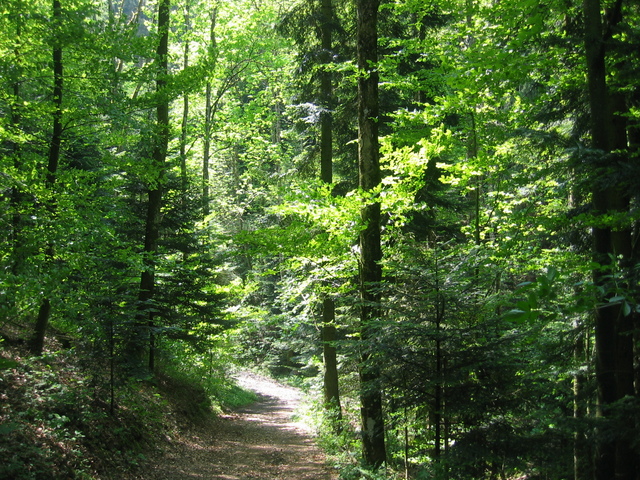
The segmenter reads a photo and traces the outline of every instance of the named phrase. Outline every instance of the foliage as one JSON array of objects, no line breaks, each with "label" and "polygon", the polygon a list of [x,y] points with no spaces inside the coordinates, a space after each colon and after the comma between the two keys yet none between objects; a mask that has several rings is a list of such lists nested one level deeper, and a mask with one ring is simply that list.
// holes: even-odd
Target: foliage
[{"label": "foliage", "polygon": [[[191,422],[251,400],[229,378],[229,364],[255,364],[276,375],[293,375],[317,393],[322,368],[320,332],[323,298],[335,300],[344,425],[326,418],[321,441],[343,467],[343,478],[569,478],[574,445],[589,478],[594,437],[620,438],[637,450],[637,436],[619,419],[637,417],[637,391],[610,404],[604,418],[597,418],[593,312],[609,308],[638,323],[637,252],[591,257],[593,229],[637,236],[638,54],[637,5],[604,1],[606,83],[628,146],[605,154],[592,144],[584,45],[584,15],[578,6],[562,1],[382,2],[379,18],[380,132],[382,184],[369,193],[357,190],[357,81],[354,2],[334,2],[331,53],[321,48],[319,2],[173,0],[166,87],[156,92],[157,2],[78,0],[63,2],[62,16],[53,18],[50,1],[8,0],[0,8],[0,316],[3,411],[1,476],[13,478],[91,478],[117,465],[131,465],[163,428],[161,412],[181,405]],[[389,452],[387,471],[370,472],[360,464],[358,445],[358,362],[364,352],[380,364]],[[360,206],[379,202],[382,207],[383,279],[371,287],[381,298],[371,342],[362,342],[357,327],[358,236],[365,227]],[[51,55],[54,48],[63,49],[62,154],[52,182],[48,163],[56,105]],[[157,355],[156,372],[145,372],[145,382],[132,382],[124,369],[128,347],[142,328],[140,349]],[[30,340],[43,299],[52,306],[45,356],[31,358],[14,349]],[[170,137],[164,174],[154,165],[155,107],[169,101]],[[318,182],[321,116],[333,117],[333,185]],[[157,250],[145,253],[147,192],[158,187],[163,192]],[[626,203],[623,209],[600,212],[594,209],[594,192],[613,188]],[[139,305],[141,273],[154,271],[153,301]],[[317,85],[326,71],[332,74],[332,105],[321,103]],[[141,325],[141,313],[152,315],[153,323]]]},{"label": "foliage", "polygon": [[6,460],[0,468],[0,477],[17,479],[72,478],[76,479],[101,478],[114,478],[125,469],[135,468],[140,459],[144,459],[144,452],[157,438],[164,428],[162,419],[166,408],[154,392],[143,385],[129,384],[120,386],[117,395],[118,408],[116,414],[110,414],[105,387],[92,369],[80,366],[77,358],[70,351],[48,354],[42,357],[26,358],[19,356],[13,349],[3,351],[5,362],[12,361],[14,365],[2,369],[1,388],[3,401],[2,420],[2,444],[0,448]]}]

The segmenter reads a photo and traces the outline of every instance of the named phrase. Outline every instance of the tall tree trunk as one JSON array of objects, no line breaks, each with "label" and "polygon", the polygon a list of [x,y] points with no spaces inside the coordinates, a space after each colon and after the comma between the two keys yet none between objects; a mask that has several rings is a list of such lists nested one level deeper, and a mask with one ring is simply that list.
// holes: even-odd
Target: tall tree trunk
[{"label": "tall tree trunk", "polygon": [[[433,457],[435,462],[440,462],[441,460],[443,437],[442,433],[443,415],[443,398],[444,394],[443,381],[443,357],[441,336],[442,334],[440,313],[436,312],[436,343],[435,347],[436,363],[436,367],[435,372],[437,380],[434,391],[434,453]],[[438,294],[438,304],[440,299]]]},{"label": "tall tree trunk", "polygon": [[[335,314],[335,306],[333,298],[326,296],[323,301],[323,316],[322,331],[324,370],[324,398],[325,408],[339,419],[341,418],[341,408],[339,390],[339,379],[337,367],[337,354],[335,344],[336,337]],[[324,68],[320,75],[321,131],[320,147],[321,167],[321,180],[326,184],[330,185],[333,179],[332,170],[332,152],[333,148],[332,135],[332,75],[329,68]],[[323,63],[328,67],[332,60],[332,49],[333,9],[332,0],[322,0],[321,9],[321,29],[320,33]]]},{"label": "tall tree trunk", "polygon": [[[202,197],[203,219],[207,217],[210,211],[209,188],[209,167],[210,157],[211,137],[213,118],[212,82],[208,79],[206,83],[205,100],[204,137],[203,154],[202,177]],[[209,53],[211,65],[210,70],[214,70],[217,54],[217,47],[215,33],[217,14],[217,5],[213,4],[210,16],[210,38]]]},{"label": "tall tree trunk", "polygon": [[[360,234],[360,294],[361,298],[360,331],[362,346],[362,356],[359,370],[363,451],[363,460],[369,466],[378,467],[386,462],[386,453],[381,389],[379,384],[380,371],[376,361],[371,361],[371,342],[375,340],[374,324],[381,314],[379,289],[382,277],[382,272],[380,262],[382,258],[380,220],[380,203],[376,200],[368,200],[360,211],[364,227]],[[358,86],[358,125],[359,187],[366,192],[370,192],[379,186],[381,179],[378,132],[379,115],[377,57],[377,17],[379,0],[357,0],[357,52],[359,73]]]},{"label": "tall tree trunk", "polygon": [[[575,335],[573,347],[573,358],[575,365],[575,372],[573,376],[573,416],[575,423],[575,428],[573,442],[573,474],[574,480],[586,480],[593,477],[592,472],[592,463],[588,453],[590,449],[589,440],[584,427],[584,421],[590,414],[589,404],[591,397],[585,387],[589,382],[587,372],[582,368],[590,362],[590,348],[589,344],[590,332],[586,331],[580,320],[576,319],[573,324]],[[572,209],[585,202],[577,188],[572,188],[567,200],[567,208]],[[575,295],[580,295],[579,289],[575,289]]]},{"label": "tall tree trunk", "polygon": [[[594,281],[605,293],[603,298],[599,300],[595,315],[596,379],[598,390],[598,417],[609,418],[611,405],[626,395],[634,395],[633,376],[633,341],[631,315],[625,315],[621,302],[608,302],[615,294],[610,278],[611,269],[620,269],[626,276],[631,267],[632,247],[630,229],[620,229],[609,226],[598,226],[593,228],[594,248],[594,261],[609,271],[598,268],[594,272]],[[585,45],[591,124],[592,147],[603,154],[597,170],[618,168],[617,161],[610,152],[627,150],[626,129],[619,100],[610,95],[607,85],[605,38],[602,19],[600,0],[582,0],[585,26]],[[628,440],[605,435],[599,438],[596,445],[595,480],[635,480],[635,463]],[[629,212],[629,196],[627,192],[596,178],[593,183],[592,202],[595,215],[602,215]],[[610,21],[618,22],[619,18],[610,17]]]},{"label": "tall tree trunk", "polygon": [[205,89],[205,110],[204,133],[203,158],[202,171],[202,177],[201,181],[202,185],[202,213],[204,220],[209,215],[210,211],[209,186],[210,182],[209,173],[212,121],[212,85],[210,80],[208,80]]},{"label": "tall tree trunk", "polygon": [[154,135],[152,156],[153,166],[157,173],[156,181],[150,184],[148,188],[148,195],[144,245],[144,269],[141,274],[138,300],[139,310],[130,358],[133,370],[140,370],[144,368],[144,361],[145,343],[148,344],[148,359],[147,368],[153,372],[155,365],[154,310],[152,305],[155,287],[155,259],[158,249],[158,245],[163,189],[166,176],[166,159],[169,136],[169,102],[166,90],[168,70],[168,43],[170,16],[170,0],[160,0],[158,4],[158,44],[156,52],[156,91],[157,95],[156,116],[156,130]]},{"label": "tall tree trunk", "polygon": [[332,0],[322,0],[320,15],[321,15],[321,28],[320,32],[322,53],[321,57],[323,63],[326,67],[320,72],[320,100],[322,113],[320,117],[321,123],[321,148],[320,152],[321,160],[321,178],[324,183],[328,184],[332,184],[332,170],[333,166],[332,157],[332,76],[330,68],[332,61],[332,49],[333,9]]},{"label": "tall tree trunk", "polygon": [[[573,382],[574,411],[573,412],[574,419],[577,423],[586,417],[587,413],[586,403],[584,398],[584,385],[586,381],[585,374],[581,371],[580,366],[585,363],[587,350],[585,335],[581,330],[579,323],[575,321],[574,328],[577,334],[574,344],[574,360],[577,366],[577,371],[574,375]],[[584,453],[588,451],[587,444],[587,440],[583,428],[578,427],[574,433],[574,443],[573,447],[574,453],[574,480],[587,480],[589,471],[588,467],[589,465],[588,458]]]},{"label": "tall tree trunk", "polygon": [[[54,189],[60,156],[63,129],[62,120],[63,111],[62,107],[63,91],[63,54],[60,42],[60,30],[62,26],[62,9],[60,0],[53,0],[52,7],[53,16],[52,21],[56,33],[53,37],[53,46],[52,53],[53,83],[52,100],[53,104],[52,125],[52,135],[49,147],[46,177],[45,184],[52,197],[47,200],[47,208],[51,217],[55,217],[56,207],[55,202]],[[41,355],[43,350],[46,331],[49,321],[51,306],[50,299],[45,291],[45,295],[41,302],[30,344],[31,352],[36,355]],[[50,264],[53,262],[54,250],[54,239],[49,237],[45,251],[46,262]]]},{"label": "tall tree trunk", "polygon": [[341,407],[339,389],[339,379],[337,367],[337,360],[335,343],[336,339],[335,312],[335,305],[333,299],[329,298],[325,298],[323,302],[323,318],[322,335],[323,347],[324,369],[324,399],[325,409],[331,413],[337,419],[341,419]]},{"label": "tall tree trunk", "polygon": [[[23,80],[21,45],[22,39],[22,0],[16,0],[13,7],[16,17],[14,48],[14,54],[15,76],[12,87],[13,93],[10,110],[10,124],[16,136],[21,129],[22,119],[21,111],[22,101],[21,84]],[[14,280],[19,274],[22,263],[20,252],[22,223],[21,206],[22,193],[18,185],[14,183],[11,189],[10,199],[11,221],[10,241],[11,245],[11,265],[10,270],[13,278],[10,282],[11,292],[7,297],[12,304],[12,308],[16,306],[16,297],[15,293],[18,287]],[[11,145],[11,153],[13,157],[13,165],[17,173],[22,169],[22,148],[19,140],[12,140]]]},{"label": "tall tree trunk", "polygon": [[444,354],[442,341],[443,333],[442,324],[445,318],[445,314],[446,302],[444,297],[441,293],[440,282],[439,253],[436,251],[434,270],[435,277],[434,288],[435,297],[434,301],[435,325],[436,332],[435,345],[435,380],[433,411],[434,435],[434,461],[440,463],[442,454],[442,445],[446,444],[442,429],[445,417],[444,410],[445,397],[444,380]]},{"label": "tall tree trunk", "polygon": [[[185,205],[187,200],[188,183],[187,166],[187,147],[188,131],[189,109],[189,95],[185,92],[183,95],[183,111],[180,136],[180,162],[181,178],[182,200]],[[189,65],[189,60],[190,46],[189,35],[185,34],[183,57],[183,69],[186,71]],[[185,28],[187,32],[190,30],[190,6],[188,1],[185,6],[184,18]]]}]

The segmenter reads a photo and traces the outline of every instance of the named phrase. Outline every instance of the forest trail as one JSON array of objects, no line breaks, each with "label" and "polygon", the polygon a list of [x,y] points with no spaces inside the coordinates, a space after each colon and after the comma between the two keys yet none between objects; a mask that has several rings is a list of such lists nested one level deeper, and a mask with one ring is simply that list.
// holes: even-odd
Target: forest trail
[{"label": "forest trail", "polygon": [[295,422],[292,417],[301,400],[298,389],[282,385],[270,379],[243,371],[235,377],[241,387],[254,391],[259,397],[255,403],[225,415],[203,428],[194,428],[180,434],[180,438],[171,439],[171,447],[152,463],[139,478],[143,480],[180,480],[195,479],[218,480],[336,480],[337,476],[325,462],[324,456],[302,424]]}]

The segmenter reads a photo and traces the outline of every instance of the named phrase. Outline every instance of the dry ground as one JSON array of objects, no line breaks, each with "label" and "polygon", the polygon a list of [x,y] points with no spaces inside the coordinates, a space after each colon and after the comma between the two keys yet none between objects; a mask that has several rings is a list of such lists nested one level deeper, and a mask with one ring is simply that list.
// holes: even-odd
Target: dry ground
[{"label": "dry ground", "polygon": [[170,440],[170,448],[152,461],[139,478],[143,480],[179,480],[196,479],[219,480],[337,480],[337,475],[325,463],[325,458],[304,426],[294,421],[292,416],[300,401],[300,394],[296,389],[284,386],[266,378],[248,373],[241,373],[237,378],[240,385],[257,393],[260,398],[254,404],[222,417],[206,426],[193,427]]}]

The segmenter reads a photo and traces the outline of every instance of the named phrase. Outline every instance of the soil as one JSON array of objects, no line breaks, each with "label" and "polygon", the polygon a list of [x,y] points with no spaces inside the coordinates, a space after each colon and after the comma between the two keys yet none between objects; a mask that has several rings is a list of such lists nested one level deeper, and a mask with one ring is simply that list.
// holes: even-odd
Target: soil
[{"label": "soil", "polygon": [[325,457],[316,445],[311,434],[304,425],[294,420],[293,415],[301,400],[299,391],[264,377],[244,372],[236,376],[239,385],[256,393],[259,399],[249,406],[221,416],[213,422],[188,428],[169,440],[169,447],[157,458],[153,459],[139,478],[143,480],[177,480],[196,479],[221,480],[336,480],[338,476],[325,462]]}]

